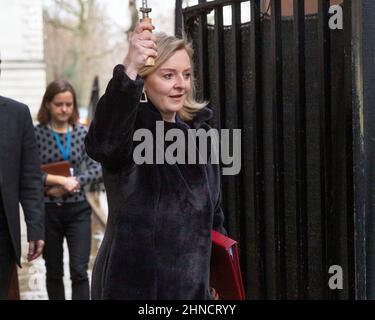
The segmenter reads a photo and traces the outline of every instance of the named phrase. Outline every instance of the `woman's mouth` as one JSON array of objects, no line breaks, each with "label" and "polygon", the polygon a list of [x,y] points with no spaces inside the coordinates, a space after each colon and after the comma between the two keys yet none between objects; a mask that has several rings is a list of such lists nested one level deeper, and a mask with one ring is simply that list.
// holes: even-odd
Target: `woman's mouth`
[{"label": "woman's mouth", "polygon": [[169,96],[173,101],[178,102],[179,102],[183,99],[184,95],[185,94],[179,94],[177,95],[173,95]]}]

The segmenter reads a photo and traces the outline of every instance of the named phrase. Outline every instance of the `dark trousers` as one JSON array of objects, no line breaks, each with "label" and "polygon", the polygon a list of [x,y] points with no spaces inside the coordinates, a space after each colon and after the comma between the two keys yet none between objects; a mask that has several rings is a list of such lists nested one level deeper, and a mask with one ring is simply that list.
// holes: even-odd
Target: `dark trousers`
[{"label": "dark trousers", "polygon": [[15,257],[14,252],[9,233],[7,222],[3,208],[2,201],[0,195],[0,300],[6,300],[8,297],[11,276],[11,272],[16,260]]},{"label": "dark trousers", "polygon": [[50,300],[65,300],[65,294],[63,280],[64,273],[63,260],[63,243],[66,236],[69,253],[70,276],[72,283],[72,300],[89,300],[90,294],[88,276],[87,272],[91,246],[91,209],[88,203],[85,201],[76,203],[54,204],[46,203],[45,208],[46,217],[45,230],[45,245],[43,255],[46,265],[46,282],[48,295]]}]

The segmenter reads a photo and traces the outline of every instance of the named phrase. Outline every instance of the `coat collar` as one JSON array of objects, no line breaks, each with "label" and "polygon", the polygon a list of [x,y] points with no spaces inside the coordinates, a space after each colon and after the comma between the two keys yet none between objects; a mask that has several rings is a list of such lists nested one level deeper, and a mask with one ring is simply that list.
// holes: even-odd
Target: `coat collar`
[{"label": "coat collar", "polygon": [[208,121],[213,117],[213,113],[212,109],[207,106],[197,112],[195,116],[192,120],[188,122],[192,128],[197,129],[201,127],[202,127],[203,123],[207,122]]}]

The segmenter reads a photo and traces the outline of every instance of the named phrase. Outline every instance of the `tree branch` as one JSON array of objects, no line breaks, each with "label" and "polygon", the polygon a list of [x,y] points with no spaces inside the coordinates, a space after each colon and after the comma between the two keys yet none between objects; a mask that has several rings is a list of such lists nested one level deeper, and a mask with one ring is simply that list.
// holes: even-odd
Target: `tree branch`
[{"label": "tree branch", "polygon": [[57,29],[61,29],[69,31],[74,33],[77,30],[73,27],[68,25],[69,24],[64,23],[58,19],[52,19],[49,17],[46,18],[46,23]]}]

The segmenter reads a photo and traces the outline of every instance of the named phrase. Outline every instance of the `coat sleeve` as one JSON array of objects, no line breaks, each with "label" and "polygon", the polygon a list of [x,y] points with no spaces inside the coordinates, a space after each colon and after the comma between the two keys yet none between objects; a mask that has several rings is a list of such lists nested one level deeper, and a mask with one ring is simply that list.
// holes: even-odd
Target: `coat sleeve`
[{"label": "coat sleeve", "polygon": [[[227,235],[227,232],[224,226],[224,214],[222,209],[221,182],[221,169],[219,163],[219,138],[216,134],[212,134],[210,138],[214,140],[210,140],[208,148],[209,154],[209,158],[206,166],[207,170],[207,175],[213,209],[213,220],[212,229],[222,234]],[[212,128],[206,124],[202,127],[206,130],[211,130]],[[214,141],[215,143],[212,149],[211,147],[211,143]],[[211,153],[212,150],[215,153]]]},{"label": "coat sleeve", "polygon": [[136,80],[132,80],[127,76],[123,65],[117,65],[114,69],[113,76],[108,85],[105,93],[99,100],[94,117],[85,140],[85,144],[87,153],[90,157],[109,169],[114,170],[133,164],[133,136],[138,107],[143,87],[143,80],[138,76]]},{"label": "coat sleeve", "polygon": [[[84,170],[80,172],[80,174],[76,176],[77,179],[80,184],[81,188],[89,184],[94,184],[102,182],[102,169],[99,163],[90,158],[87,154],[85,150],[85,146],[84,146],[82,141],[80,139],[80,142],[82,150],[83,157],[82,162],[84,165]],[[84,130],[85,135],[87,135],[87,129],[83,127],[82,128],[83,132]]]},{"label": "coat sleeve", "polygon": [[86,168],[81,174],[76,177],[81,187],[85,186],[89,184],[94,184],[102,182],[102,170],[100,164],[92,159],[86,154],[84,156],[84,163],[85,161]]},{"label": "coat sleeve", "polygon": [[44,240],[44,210],[43,189],[42,176],[40,170],[40,164],[38,150],[33,126],[29,110],[25,107],[23,117],[22,151],[21,159],[20,188],[20,200],[24,213],[27,230],[27,235],[28,241]]}]

